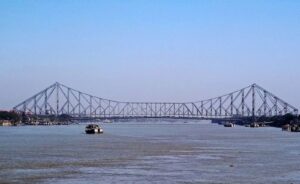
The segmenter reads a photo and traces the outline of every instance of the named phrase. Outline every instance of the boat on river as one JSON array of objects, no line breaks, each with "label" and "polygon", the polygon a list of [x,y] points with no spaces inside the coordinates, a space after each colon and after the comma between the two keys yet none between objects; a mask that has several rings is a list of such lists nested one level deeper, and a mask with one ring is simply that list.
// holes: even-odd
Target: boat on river
[{"label": "boat on river", "polygon": [[95,124],[90,124],[86,126],[85,130],[86,134],[90,134],[103,133],[103,130],[99,125]]},{"label": "boat on river", "polygon": [[224,122],[224,127],[234,127],[234,124],[230,122],[226,122],[225,124]]},{"label": "boat on river", "polygon": [[291,124],[293,125],[287,124],[285,125],[283,125],[282,128],[283,131],[296,132],[300,132],[300,126],[296,124]]},{"label": "boat on river", "polygon": [[255,128],[259,127],[259,123],[255,122],[251,123],[250,126],[251,128]]},{"label": "boat on river", "polygon": [[112,120],[106,119],[102,122],[105,123],[112,123]]}]

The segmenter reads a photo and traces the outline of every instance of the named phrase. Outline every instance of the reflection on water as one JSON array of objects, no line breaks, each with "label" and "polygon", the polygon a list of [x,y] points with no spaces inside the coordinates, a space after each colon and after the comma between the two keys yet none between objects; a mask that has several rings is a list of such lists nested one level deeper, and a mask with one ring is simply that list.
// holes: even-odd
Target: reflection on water
[{"label": "reflection on water", "polygon": [[84,130],[85,125],[59,126],[0,127],[0,183],[140,183],[279,183],[300,183],[300,134],[284,132],[275,128],[263,128],[253,129],[244,127],[226,128],[206,122],[163,122],[138,122],[103,124],[104,134],[98,135],[85,135]]}]

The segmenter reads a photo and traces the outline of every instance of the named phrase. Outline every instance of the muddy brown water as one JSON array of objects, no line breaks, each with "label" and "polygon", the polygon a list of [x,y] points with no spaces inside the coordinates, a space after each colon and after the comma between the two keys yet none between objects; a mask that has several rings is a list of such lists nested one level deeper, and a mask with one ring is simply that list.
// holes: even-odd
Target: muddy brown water
[{"label": "muddy brown water", "polygon": [[180,121],[172,122],[160,121],[152,122],[123,122],[100,125],[104,128],[104,134],[96,135],[88,135],[84,133],[85,124],[65,126],[34,126],[12,127],[0,127],[0,183],[68,183],[72,184],[83,183],[140,183],[144,184],[153,183],[200,183],[222,184],[243,183],[272,183],[276,184],[289,183],[300,183],[300,133],[284,132],[280,129],[268,127],[254,129],[239,126],[228,128],[205,121],[190,121],[186,123]]}]

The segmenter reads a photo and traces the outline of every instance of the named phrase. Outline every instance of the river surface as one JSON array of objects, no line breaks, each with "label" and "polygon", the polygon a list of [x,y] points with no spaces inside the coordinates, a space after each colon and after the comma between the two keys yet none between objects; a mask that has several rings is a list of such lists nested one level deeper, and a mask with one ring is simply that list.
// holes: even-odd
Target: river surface
[{"label": "river surface", "polygon": [[249,128],[238,126],[229,129],[216,124],[212,124],[207,121],[169,122],[165,121],[133,122],[125,122],[101,124],[104,129],[104,134],[98,135],[88,135],[84,133],[85,124],[62,126],[33,126],[11,127],[0,127],[0,183],[43,183],[47,184],[54,183],[68,184],[87,183],[140,183],[144,184],[153,183],[171,184],[176,183],[188,184],[192,183],[229,184],[249,183],[300,184],[300,134],[284,132],[277,128],[266,127],[262,128]]}]

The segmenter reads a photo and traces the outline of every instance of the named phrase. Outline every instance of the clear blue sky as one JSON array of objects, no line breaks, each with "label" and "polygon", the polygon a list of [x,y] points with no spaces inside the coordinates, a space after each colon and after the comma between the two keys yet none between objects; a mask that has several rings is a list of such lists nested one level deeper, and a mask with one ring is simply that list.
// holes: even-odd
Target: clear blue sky
[{"label": "clear blue sky", "polygon": [[47,86],[57,81],[92,94],[102,97],[126,101],[190,101],[203,99],[216,96],[248,85],[255,82],[268,89],[293,105],[300,108],[300,1],[281,0],[277,1],[260,1],[251,0],[247,1],[213,0],[204,1],[176,0],[117,0],[113,1],[69,0],[34,1],[28,0],[0,0],[0,109],[8,109]]}]

